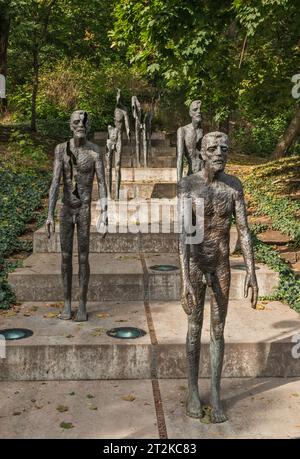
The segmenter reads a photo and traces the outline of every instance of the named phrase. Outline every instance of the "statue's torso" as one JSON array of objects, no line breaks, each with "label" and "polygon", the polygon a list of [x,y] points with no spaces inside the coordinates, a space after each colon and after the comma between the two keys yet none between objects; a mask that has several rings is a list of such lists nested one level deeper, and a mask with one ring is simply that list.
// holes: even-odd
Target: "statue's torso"
[{"label": "statue's torso", "polygon": [[67,143],[63,144],[63,152],[62,156],[63,170],[63,204],[75,208],[79,207],[82,205],[90,205],[91,201],[93,182],[95,170],[95,164],[96,152],[92,143],[87,142],[86,146],[79,148],[75,148],[71,146],[70,150],[74,156],[68,154]]},{"label": "statue's torso", "polygon": [[203,199],[204,220],[203,225],[203,241],[199,244],[190,244],[191,258],[196,261],[204,271],[212,272],[220,265],[228,264],[229,260],[229,249],[231,220],[234,212],[235,202],[237,195],[237,189],[232,186],[232,177],[222,173],[218,179],[207,185],[200,174],[195,174],[185,178],[189,182],[186,186],[187,191],[186,196],[192,198],[193,204],[193,213],[195,216],[195,200],[201,198]]}]

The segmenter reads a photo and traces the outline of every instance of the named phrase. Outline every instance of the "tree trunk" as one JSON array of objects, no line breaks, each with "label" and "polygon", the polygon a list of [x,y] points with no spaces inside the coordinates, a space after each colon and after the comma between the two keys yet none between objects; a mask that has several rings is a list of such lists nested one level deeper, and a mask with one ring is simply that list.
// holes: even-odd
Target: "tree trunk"
[{"label": "tree trunk", "polygon": [[34,71],[33,78],[32,96],[31,109],[31,129],[34,133],[35,132],[37,131],[36,118],[36,101],[38,92],[39,80],[39,50],[37,45],[33,50],[33,73]]},{"label": "tree trunk", "polygon": [[291,145],[296,138],[300,133],[300,103],[296,108],[294,115],[289,125],[284,134],[277,144],[277,145],[271,157],[273,159],[278,159],[287,156],[288,150]]},{"label": "tree trunk", "polygon": [[[0,11],[0,74],[4,75],[5,79],[7,76],[7,51],[9,35],[10,25],[10,19],[8,16],[6,11]],[[7,100],[7,98],[0,99],[0,112],[4,112],[7,107]]]}]

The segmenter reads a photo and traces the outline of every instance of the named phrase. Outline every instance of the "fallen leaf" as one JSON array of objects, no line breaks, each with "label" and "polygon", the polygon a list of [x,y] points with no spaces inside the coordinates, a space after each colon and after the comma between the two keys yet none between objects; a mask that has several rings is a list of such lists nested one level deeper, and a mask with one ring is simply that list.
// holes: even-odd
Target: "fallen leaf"
[{"label": "fallen leaf", "polygon": [[43,408],[43,405],[35,405],[34,407],[39,410]]},{"label": "fallen leaf", "polygon": [[96,318],[97,317],[101,319],[104,319],[112,316],[110,315],[112,314],[106,313],[98,313],[100,314],[96,314]]},{"label": "fallen leaf", "polygon": [[126,395],[121,398],[125,401],[129,401],[131,402],[135,400],[137,398],[132,394],[128,394],[130,395]]},{"label": "fallen leaf", "polygon": [[89,399],[95,398],[95,396],[91,394],[87,394],[86,398],[87,397]]},{"label": "fallen leaf", "polygon": [[98,407],[93,405],[88,408],[91,410],[98,410]]},{"label": "fallen leaf", "polygon": [[186,386],[181,385],[180,387],[179,385],[179,389],[182,390],[186,390],[187,389]]},{"label": "fallen leaf", "polygon": [[60,308],[65,304],[62,302],[56,302],[54,303],[50,303],[49,306],[53,308]]},{"label": "fallen leaf", "polygon": [[299,397],[299,393],[292,393],[291,396],[295,397]]},{"label": "fallen leaf", "polygon": [[36,399],[31,399],[31,402],[34,403],[36,402]]},{"label": "fallen leaf", "polygon": [[74,336],[70,334],[65,337],[67,338],[73,338]]},{"label": "fallen leaf", "polygon": [[75,394],[75,392],[70,392],[69,394],[70,396],[74,396]]},{"label": "fallen leaf", "polygon": [[68,422],[61,422],[60,425],[61,428],[66,429],[70,429],[74,428],[74,425],[72,423]]},{"label": "fallen leaf", "polygon": [[265,310],[265,308],[264,303],[263,305],[261,301],[260,303],[257,303],[256,306],[256,310]]},{"label": "fallen leaf", "polygon": [[20,411],[16,411],[12,413],[14,414],[12,415],[16,416],[21,415],[21,412]]},{"label": "fallen leaf", "polygon": [[38,311],[39,307],[38,309],[38,306],[32,306],[30,309],[30,311],[34,312]]},{"label": "fallen leaf", "polygon": [[45,313],[44,318],[57,318],[58,316],[58,314],[57,313],[53,313],[51,312],[46,314]]},{"label": "fallen leaf", "polygon": [[56,409],[58,411],[62,413],[65,412],[66,412],[70,409],[66,406],[64,405],[58,405]]},{"label": "fallen leaf", "polygon": [[105,330],[101,328],[96,328],[95,330],[94,328],[90,334],[93,336],[101,336]]}]

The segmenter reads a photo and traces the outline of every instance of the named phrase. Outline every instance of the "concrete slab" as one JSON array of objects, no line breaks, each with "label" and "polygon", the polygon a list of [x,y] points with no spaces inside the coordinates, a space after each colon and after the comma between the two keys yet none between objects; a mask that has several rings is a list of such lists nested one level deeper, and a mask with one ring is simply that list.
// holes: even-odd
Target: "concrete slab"
[{"label": "concrete slab", "polygon": [[[90,253],[90,260],[91,272],[88,297],[90,301],[114,301],[123,300],[136,301],[144,298],[144,274],[139,254],[129,253],[112,254],[108,253]],[[19,268],[9,275],[9,281],[13,288],[19,302],[28,301],[56,301],[62,298],[61,263],[61,256],[57,253],[36,253],[25,259],[23,268]],[[147,268],[147,278],[149,298],[153,300],[174,300],[180,298],[180,276],[178,255],[174,253],[145,253],[145,260]],[[233,258],[231,262],[232,269],[231,274],[231,282],[230,299],[243,299],[245,271],[236,268],[239,266],[243,268],[243,260],[238,258]],[[272,271],[264,265],[258,264],[257,277],[261,295],[266,296],[272,293],[278,283],[278,274]],[[73,282],[73,294],[74,300],[78,300],[78,256],[74,253]],[[155,272],[149,267],[160,264],[168,264],[177,266],[178,270],[167,272]]]},{"label": "concrete slab", "polygon": [[[150,367],[151,357],[150,340],[143,302],[122,302],[118,303],[88,303],[89,322],[80,323],[60,320],[58,316],[63,303],[23,303],[16,314],[12,316],[4,314],[0,316],[1,328],[25,328],[33,331],[33,335],[23,340],[7,341],[5,359],[0,359],[0,380],[25,380],[104,379],[131,379],[150,378]],[[146,335],[137,340],[117,339],[107,336],[106,331],[119,326],[131,326],[140,328],[146,331]],[[79,306],[75,302],[74,311]]]},{"label": "concrete slab", "polygon": [[[180,296],[180,275],[178,255],[170,253],[158,254],[151,254],[145,253],[145,260],[148,271],[149,279],[149,295],[152,300],[159,300],[178,299]],[[244,263],[242,258],[235,257],[231,259],[231,278],[230,299],[239,299],[243,298],[245,273],[244,267]],[[257,264],[257,276],[260,295],[265,296],[270,295],[274,290],[278,284],[279,274],[272,271],[265,265]],[[178,270],[167,272],[154,272],[150,266],[164,264],[177,266]]]},{"label": "concrete slab", "polygon": [[[222,397],[224,401],[224,405],[229,421],[221,424],[205,424],[199,420],[190,418],[185,415],[186,384],[181,381],[174,384],[174,380],[160,380],[160,386],[166,423],[169,438],[176,439],[286,439],[300,438],[300,383],[299,378],[269,378],[231,379],[227,378],[222,380]],[[209,404],[209,393],[210,380],[201,379],[199,385],[203,398],[204,404]]]},{"label": "concrete slab", "polygon": [[[86,438],[101,439],[158,438],[155,409],[153,399],[151,381],[126,381],[85,381],[49,382],[45,383],[37,382],[0,382],[1,424],[1,439],[11,439],[47,438],[69,439]],[[68,426],[72,428],[61,428],[62,423]],[[130,395],[132,401],[123,400]],[[63,408],[67,411],[60,412]]]},{"label": "concrete slab", "polygon": [[[300,359],[293,358],[292,349],[296,344],[292,340],[298,333],[300,337],[300,315],[285,305],[279,302],[269,302],[263,306],[260,302],[260,307],[265,309],[252,310],[249,300],[231,300],[229,306],[225,329],[225,340],[226,344],[223,371],[223,377],[290,376],[300,376]],[[185,340],[187,329],[187,318],[179,303],[175,301],[169,302],[155,302],[151,301],[150,306],[158,343],[156,351],[157,357],[157,373],[159,378],[180,378],[186,376],[186,357]],[[208,300],[205,306],[204,322],[201,340],[202,344],[200,368],[200,377],[209,377],[210,371],[209,343],[210,339],[210,309]]]},{"label": "concrete slab", "polygon": [[[115,253],[132,252],[136,253],[143,252],[178,252],[178,235],[173,233],[151,233],[151,227],[148,233],[140,233],[135,234],[131,233],[108,233],[104,239],[97,231],[95,226],[92,226],[90,237],[90,253],[101,253],[106,252]],[[34,253],[56,253],[61,252],[60,243],[60,229],[58,224],[55,233],[49,240],[44,228],[40,228],[34,235],[33,246]],[[77,238],[75,235],[74,242],[74,252],[77,251]]]},{"label": "concrete slab", "polygon": [[[168,302],[150,302],[150,308],[157,344],[152,346],[150,340],[150,333],[143,302],[120,302],[88,303],[89,322],[81,324],[70,321],[63,321],[57,318],[63,303],[24,303],[13,311],[0,313],[1,328],[27,328],[33,330],[33,336],[22,340],[7,342],[7,354],[5,359],[0,359],[0,380],[32,380],[137,379],[151,378],[151,365],[154,364],[159,378],[186,378],[186,360],[185,341],[187,325],[187,319],[178,301]],[[272,302],[265,305],[265,309],[252,310],[248,300],[230,301],[225,334],[226,345],[223,377],[247,377],[266,376],[279,377],[300,376],[300,359],[293,358],[292,349],[295,344],[291,342],[293,337],[300,333],[300,316],[280,302]],[[203,330],[200,369],[200,377],[210,376],[209,349],[209,305],[206,304]],[[106,335],[107,330],[121,326],[133,326],[144,329],[147,334],[136,340],[121,340],[112,338]],[[78,305],[74,303],[74,311]]]},{"label": "concrete slab", "polygon": [[[173,198],[176,196],[177,188],[177,183],[156,183],[150,182],[146,183],[142,182],[126,182],[122,181],[120,189],[120,199],[124,199],[125,197],[128,199],[140,198],[144,199],[157,198]],[[92,196],[94,201],[99,199],[99,195],[97,185],[95,182],[93,189],[93,194]],[[113,181],[112,188],[112,196],[115,196],[115,184]]]},{"label": "concrete slab", "polygon": [[[90,301],[129,300],[140,300],[144,298],[143,279],[143,272],[139,256],[133,253],[125,254],[95,254],[91,253],[89,258],[90,262],[91,271],[88,297]],[[59,300],[63,297],[61,275],[61,258],[60,254],[50,253],[33,254],[24,261],[24,268],[19,268],[10,275],[10,281],[14,288],[19,302],[28,301],[55,301]],[[79,290],[78,283],[78,256],[75,252],[73,262],[73,294],[74,300],[78,299]]]},{"label": "concrete slab", "polygon": [[[172,182],[177,183],[177,173],[175,167],[151,168],[128,168],[122,167],[122,180],[126,182],[138,182],[142,181],[159,183],[157,182]],[[113,171],[113,180],[114,178],[114,169]]]},{"label": "concrete slab", "polygon": [[[156,253],[171,253],[178,252],[178,234],[173,232],[169,233],[163,233],[161,223],[157,232],[151,232],[151,225],[139,227],[143,232],[132,233],[127,231],[126,227],[121,228],[109,225],[108,233],[104,239],[97,231],[95,225],[91,226],[90,241],[90,253],[95,253],[110,252],[117,253],[130,252],[145,253],[149,252]],[[34,233],[33,244],[33,253],[56,253],[61,252],[60,241],[60,227],[57,223],[55,233],[49,240],[44,227],[41,228]],[[238,235],[236,227],[232,227],[230,233],[230,253],[234,253],[239,247]],[[75,231],[74,244],[74,252],[77,252],[77,236]]]}]

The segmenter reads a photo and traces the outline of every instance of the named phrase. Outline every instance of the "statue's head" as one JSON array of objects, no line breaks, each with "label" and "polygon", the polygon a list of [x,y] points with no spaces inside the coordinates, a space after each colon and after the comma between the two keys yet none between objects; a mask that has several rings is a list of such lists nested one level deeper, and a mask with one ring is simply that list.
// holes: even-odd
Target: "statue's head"
[{"label": "statue's head", "polygon": [[194,100],[190,105],[189,109],[189,113],[192,119],[198,122],[201,122],[202,118],[201,113],[201,101],[199,100]]},{"label": "statue's head", "polygon": [[228,136],[224,133],[216,131],[218,132],[210,132],[203,136],[201,146],[201,155],[203,163],[202,167],[208,166],[212,171],[216,172],[220,172],[224,170],[226,165],[228,154]]},{"label": "statue's head", "polygon": [[70,128],[72,131],[75,137],[81,138],[85,138],[86,137],[90,127],[88,114],[86,111],[82,110],[77,110],[72,113],[70,120]]}]

